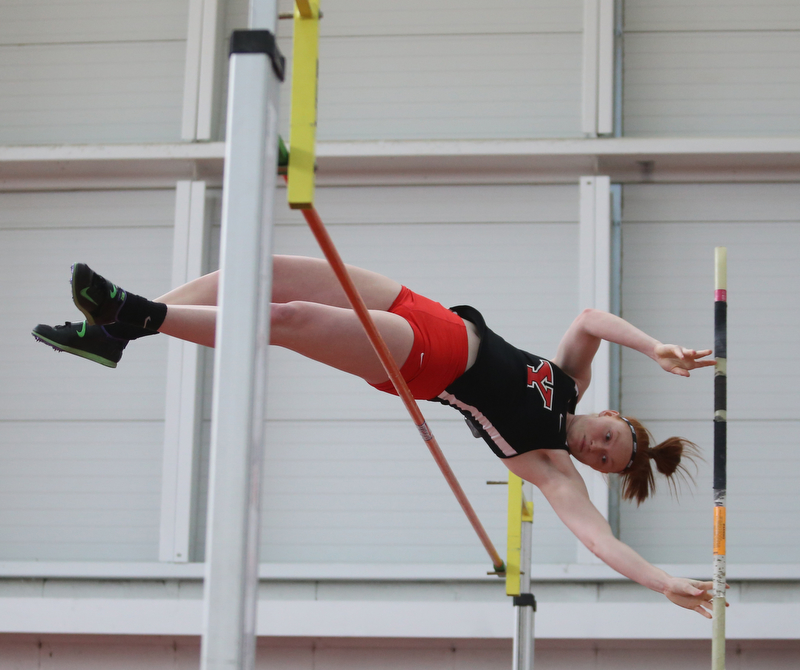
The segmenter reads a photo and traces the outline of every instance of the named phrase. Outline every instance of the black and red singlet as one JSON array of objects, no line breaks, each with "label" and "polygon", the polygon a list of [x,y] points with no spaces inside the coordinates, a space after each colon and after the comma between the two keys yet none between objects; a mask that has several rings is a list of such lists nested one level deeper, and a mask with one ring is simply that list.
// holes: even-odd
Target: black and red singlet
[{"label": "black and red singlet", "polygon": [[482,437],[500,458],[510,458],[520,454],[539,449],[555,449],[568,450],[566,439],[567,414],[574,414],[578,391],[573,379],[552,362],[514,347],[488,328],[480,312],[469,306],[458,306],[450,309],[460,316],[476,325],[481,339],[477,359],[471,368],[453,382],[434,400],[453,407],[462,413],[475,436]]}]

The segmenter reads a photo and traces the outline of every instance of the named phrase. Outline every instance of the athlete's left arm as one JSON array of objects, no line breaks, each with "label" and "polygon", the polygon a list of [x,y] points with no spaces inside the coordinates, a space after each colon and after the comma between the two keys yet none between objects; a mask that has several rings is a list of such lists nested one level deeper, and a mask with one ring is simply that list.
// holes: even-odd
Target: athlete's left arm
[{"label": "athlete's left arm", "polygon": [[617,316],[596,309],[585,309],[573,322],[563,337],[553,362],[576,381],[581,396],[589,385],[591,378],[591,364],[600,344],[604,340],[636,350],[656,361],[664,370],[682,376],[689,376],[689,371],[696,368],[714,365],[714,360],[704,359],[711,354],[711,350],[698,351],[671,344],[664,344]]},{"label": "athlete's left arm", "polygon": [[682,607],[693,610],[710,619],[711,583],[671,576],[663,570],[651,564],[612,534],[609,524],[592,504],[582,478],[572,464],[566,452],[548,452],[548,457],[539,452],[530,452],[536,454],[536,458],[524,458],[527,453],[506,463],[515,474],[531,482],[540,489],[560,519],[587,548],[613,569],[638,583],[664,595],[672,602]]}]

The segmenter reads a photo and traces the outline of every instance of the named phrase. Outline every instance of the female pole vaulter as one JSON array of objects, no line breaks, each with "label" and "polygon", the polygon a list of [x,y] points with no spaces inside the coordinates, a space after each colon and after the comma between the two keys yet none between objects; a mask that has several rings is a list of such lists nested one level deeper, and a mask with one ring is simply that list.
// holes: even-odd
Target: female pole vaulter
[{"label": "female pole vaulter", "polygon": [[[489,329],[480,313],[470,306],[447,308],[413,292],[388,277],[348,265],[348,270],[414,397],[452,406],[464,416],[476,437],[482,437],[509,470],[538,487],[562,521],[588,549],[617,572],[665,596],[674,603],[710,618],[713,583],[674,577],[649,563],[613,535],[609,525],[591,502],[583,480],[573,463],[572,458],[602,473],[619,473],[625,499],[643,502],[656,488],[652,465],[673,484],[686,471],[681,461],[697,453],[695,444],[674,436],[652,447],[650,434],[638,421],[609,410],[587,415],[575,414],[575,407],[591,382],[591,364],[602,340],[620,344],[650,357],[667,372],[688,377],[691,370],[715,365],[710,350],[697,351],[659,342],[619,317],[593,309],[582,312],[567,330],[552,361],[516,348]],[[32,331],[35,338],[53,347],[115,368],[129,340],[160,333],[213,348],[216,328],[218,272],[201,277],[151,301],[116,286],[80,262],[72,267],[72,297],[87,321],[52,327],[40,324]],[[359,377],[383,392],[396,393],[333,272],[325,260],[291,256],[274,256],[270,338],[272,343]]]}]

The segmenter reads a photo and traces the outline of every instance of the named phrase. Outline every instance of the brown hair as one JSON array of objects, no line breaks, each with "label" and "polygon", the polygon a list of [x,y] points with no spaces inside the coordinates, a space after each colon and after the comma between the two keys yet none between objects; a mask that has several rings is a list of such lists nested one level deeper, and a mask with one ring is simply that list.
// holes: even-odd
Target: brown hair
[{"label": "brown hair", "polygon": [[655,462],[656,469],[666,477],[672,492],[677,492],[679,481],[693,478],[684,465],[682,459],[693,463],[700,458],[698,446],[682,437],[671,437],[651,448],[649,445],[654,441],[649,431],[636,418],[626,417],[634,427],[638,448],[632,464],[620,474],[623,500],[636,500],[638,506],[655,491],[656,483],[651,461]]}]

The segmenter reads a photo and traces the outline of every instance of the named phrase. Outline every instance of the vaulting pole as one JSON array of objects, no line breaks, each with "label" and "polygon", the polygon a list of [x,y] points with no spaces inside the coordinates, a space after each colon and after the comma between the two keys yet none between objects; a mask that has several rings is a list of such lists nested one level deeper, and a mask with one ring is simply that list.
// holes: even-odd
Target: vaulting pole
[{"label": "vaulting pole", "polygon": [[716,361],[714,383],[714,456],[713,479],[714,510],[713,551],[713,582],[712,670],[725,670],[725,621],[726,599],[726,500],[727,376],[727,251],[725,247],[716,247],[715,252],[715,308],[714,312],[715,350]]},{"label": "vaulting pole", "polygon": [[428,426],[399,369],[371,317],[317,211],[313,208],[306,208],[301,210],[307,222],[346,294],[383,366],[437,464],[491,559],[495,570],[501,573],[505,571],[505,565],[490,539]]},{"label": "vaulting pole", "polygon": [[287,176],[287,197],[290,208],[301,211],[347,296],[383,366],[455,496],[490,556],[496,572],[504,572],[505,566],[445,458],[387,347],[376,327],[314,205],[316,156],[315,150],[318,79],[320,0],[295,0],[293,52],[293,70],[291,100],[290,141]]}]

